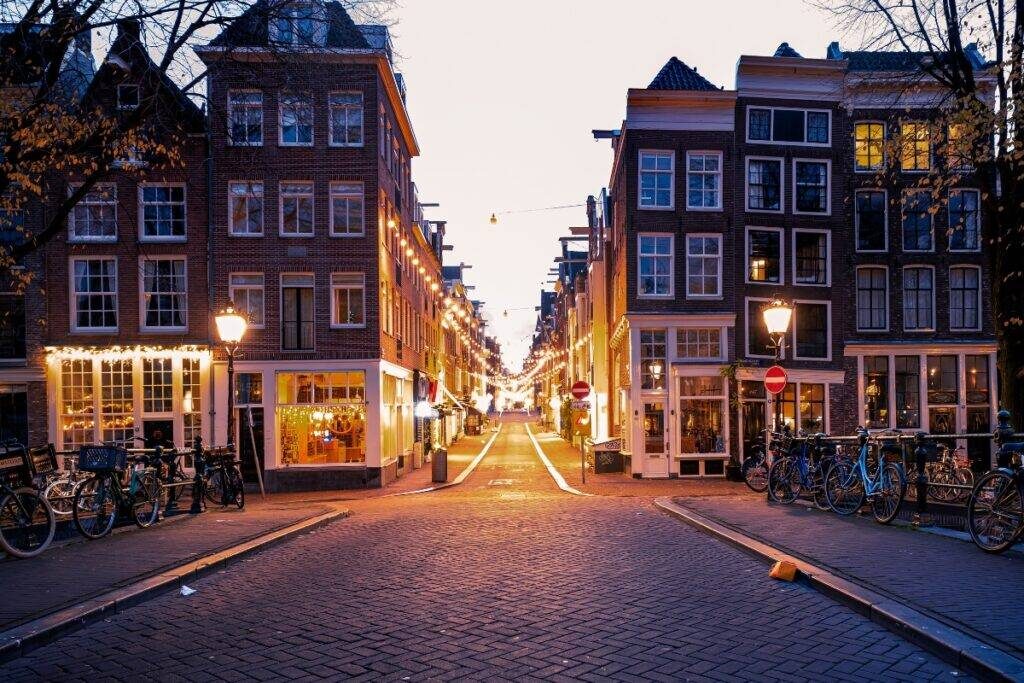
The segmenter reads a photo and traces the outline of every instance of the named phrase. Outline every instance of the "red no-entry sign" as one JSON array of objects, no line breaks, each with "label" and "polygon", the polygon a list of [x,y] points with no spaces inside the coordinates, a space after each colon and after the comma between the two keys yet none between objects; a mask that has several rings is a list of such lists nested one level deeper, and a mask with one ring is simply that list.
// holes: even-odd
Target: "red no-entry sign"
[{"label": "red no-entry sign", "polygon": [[788,377],[786,371],[780,366],[776,365],[769,368],[765,373],[764,382],[765,387],[768,392],[774,394],[778,394],[783,391],[787,383]]},{"label": "red no-entry sign", "polygon": [[571,388],[571,393],[575,399],[581,400],[589,396],[591,389],[589,384],[584,381],[576,381]]}]

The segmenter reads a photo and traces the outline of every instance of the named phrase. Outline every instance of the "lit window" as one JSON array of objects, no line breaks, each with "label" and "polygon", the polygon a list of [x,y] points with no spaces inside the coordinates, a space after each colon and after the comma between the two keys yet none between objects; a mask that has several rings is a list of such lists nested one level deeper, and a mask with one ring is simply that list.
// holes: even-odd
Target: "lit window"
[{"label": "lit window", "polygon": [[133,365],[131,359],[118,359],[116,360],[102,360],[100,364],[100,415],[101,437],[103,441],[122,441],[135,435],[133,385]]},{"label": "lit window", "polygon": [[686,253],[687,297],[721,296],[721,237],[716,235],[712,236],[695,235],[686,237]]},{"label": "lit window", "polygon": [[330,185],[331,211],[331,222],[330,229],[332,235],[346,235],[351,236],[364,234],[364,187],[362,183],[353,183],[337,182]]},{"label": "lit window", "polygon": [[88,359],[61,360],[61,393],[60,397],[61,421],[61,439],[65,448],[72,448],[83,445],[91,444],[96,441],[95,428],[96,412],[94,394],[93,361]]},{"label": "lit window", "polygon": [[854,132],[855,154],[855,171],[869,171],[880,170],[884,164],[884,135],[885,127],[883,123],[877,122],[856,122]]},{"label": "lit window", "polygon": [[182,358],[182,389],[183,403],[182,407],[183,429],[183,437],[186,447],[192,444],[197,436],[201,436],[202,416],[202,397],[200,381],[200,360],[196,358]]},{"label": "lit window", "polygon": [[894,362],[895,369],[894,376],[895,382],[896,428],[920,428],[920,356],[894,356]]},{"label": "lit window", "polygon": [[311,98],[307,96],[289,95],[281,98],[279,114],[280,140],[281,145],[312,145],[313,139],[313,108]]},{"label": "lit window", "polygon": [[726,437],[725,420],[727,392],[724,379],[720,376],[703,376],[699,377],[678,377],[679,412],[679,452],[684,455],[711,454],[726,453],[725,443]]},{"label": "lit window", "polygon": [[782,283],[781,266],[781,245],[782,235],[781,231],[771,230],[749,229],[747,233],[747,278],[749,282],[778,284]]},{"label": "lit window", "polygon": [[332,327],[360,327],[365,325],[365,275],[361,273],[332,273],[331,278],[332,300]]},{"label": "lit window", "polygon": [[306,236],[314,234],[313,184],[309,183],[295,183],[281,182],[280,187],[279,205],[280,211],[280,231],[283,236]]},{"label": "lit window", "polygon": [[955,170],[970,170],[973,166],[973,147],[971,138],[972,132],[968,124],[960,123],[950,123],[947,128],[946,161],[949,168]]},{"label": "lit window", "polygon": [[[95,186],[74,206],[69,217],[70,238],[74,240],[105,241],[115,241],[117,237],[116,208],[117,203],[116,186]],[[71,192],[76,191],[76,187],[72,187]]]},{"label": "lit window", "polygon": [[338,146],[363,146],[363,94],[359,92],[332,93],[329,98],[330,144]]},{"label": "lit window", "polygon": [[931,166],[931,149],[930,130],[928,124],[921,122],[905,122],[901,125],[900,148],[901,168],[905,171],[928,171]]},{"label": "lit window", "polygon": [[260,273],[230,273],[229,278],[229,296],[234,305],[235,309],[247,316],[250,327],[261,328],[265,325],[264,297],[264,275]]},{"label": "lit window", "polygon": [[638,296],[663,297],[672,296],[673,290],[673,237],[660,235],[638,235],[639,260],[638,277]]},{"label": "lit window", "polygon": [[887,330],[888,324],[887,316],[888,310],[887,271],[881,267],[862,267],[857,269],[856,285],[857,289],[856,305],[857,309],[857,329],[865,331]]},{"label": "lit window", "polygon": [[153,239],[173,239],[186,237],[186,211],[185,188],[181,186],[169,186],[147,185],[140,188],[141,217],[142,221],[142,237]]},{"label": "lit window", "polygon": [[721,209],[722,170],[721,161],[723,155],[719,153],[687,153],[687,209]]},{"label": "lit window", "polygon": [[143,264],[143,293],[144,319],[143,326],[147,328],[182,328],[186,326],[187,313],[186,272],[184,259],[144,259]]},{"label": "lit window", "polygon": [[172,359],[168,357],[157,357],[155,358],[143,358],[142,375],[143,394],[142,409],[144,413],[150,414],[173,413],[173,370]]},{"label": "lit window", "polygon": [[889,362],[887,356],[864,356],[863,361],[863,382],[865,398],[865,426],[870,429],[882,429],[890,427],[889,416]]},{"label": "lit window", "polygon": [[262,125],[263,121],[263,98],[261,92],[243,91],[233,91],[228,93],[228,117],[230,141],[232,145],[251,146],[262,145],[263,137]]},{"label": "lit window", "polygon": [[662,208],[669,209],[674,206],[674,152],[656,152],[640,151],[640,183],[639,204],[640,208]]},{"label": "lit window", "polygon": [[77,259],[73,261],[73,284],[72,311],[73,328],[79,330],[117,330],[118,302],[116,261],[112,259],[96,258],[94,259]]},{"label": "lit window", "polygon": [[908,267],[903,269],[903,313],[905,330],[934,330],[934,293],[933,270],[925,267]]},{"label": "lit window", "polygon": [[232,235],[250,236],[263,234],[264,186],[262,182],[250,181],[230,182],[229,193],[230,231]]},{"label": "lit window", "polygon": [[[665,364],[666,348],[666,330],[639,330],[640,342],[641,388],[647,390],[661,390],[665,388],[665,382],[666,368]],[[660,366],[660,370],[655,369]]]}]

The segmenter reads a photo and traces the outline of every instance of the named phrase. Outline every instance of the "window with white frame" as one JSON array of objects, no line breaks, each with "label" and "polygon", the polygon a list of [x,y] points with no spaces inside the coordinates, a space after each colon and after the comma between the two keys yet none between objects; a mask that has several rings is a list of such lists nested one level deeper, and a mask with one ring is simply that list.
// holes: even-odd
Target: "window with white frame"
[{"label": "window with white frame", "polygon": [[934,270],[928,267],[913,266],[903,268],[903,313],[905,330],[934,330]]},{"label": "window with white frame", "polygon": [[980,247],[980,195],[979,190],[957,189],[949,191],[948,206],[949,236],[949,250],[954,251],[978,251]]},{"label": "window with white frame", "polygon": [[794,339],[794,357],[800,359],[827,359],[829,355],[829,339],[830,335],[829,304],[821,302],[798,302],[794,304],[793,317]]},{"label": "window with white frame", "polygon": [[258,146],[263,144],[263,96],[261,92],[255,91],[230,91],[228,95],[228,119],[230,144],[237,146]]},{"label": "window with white frame", "polygon": [[674,271],[673,236],[669,235],[647,234],[640,234],[638,238],[638,297],[667,297],[672,296],[674,289]]},{"label": "window with white frame", "polygon": [[824,214],[829,213],[830,207],[829,186],[830,164],[826,161],[795,160],[793,165],[794,181],[794,212],[801,213]]},{"label": "window with white frame", "polygon": [[639,207],[643,209],[670,209],[674,207],[674,152],[668,151],[639,151],[639,186]]},{"label": "window with white frame", "polygon": [[330,231],[332,235],[341,236],[356,236],[364,234],[364,184],[359,182],[335,182],[330,185],[331,213]]},{"label": "window with white frame", "polygon": [[142,224],[141,234],[143,238],[156,240],[163,239],[172,240],[186,237],[186,202],[184,186],[174,185],[145,185],[140,188],[140,217]]},{"label": "window with white frame", "polygon": [[199,358],[182,358],[182,398],[183,441],[186,445],[194,443],[195,437],[201,436],[202,418],[201,365]]},{"label": "window with white frame", "polygon": [[363,146],[363,121],[364,113],[362,92],[341,92],[329,94],[329,100],[330,144],[334,146]]},{"label": "window with white frame", "polygon": [[782,159],[767,159],[747,158],[747,198],[746,207],[748,211],[782,212]]},{"label": "window with white frame", "polygon": [[687,235],[686,240],[686,259],[687,297],[716,297],[721,296],[721,276],[722,262],[721,235]]},{"label": "window with white frame", "polygon": [[768,142],[815,145],[828,145],[830,141],[830,112],[826,110],[810,110],[783,108],[755,107],[747,107],[747,139],[751,142]]},{"label": "window with white frame", "polygon": [[312,99],[307,95],[296,95],[282,95],[280,102],[279,112],[280,145],[313,145],[313,110]]},{"label": "window with white frame", "polygon": [[887,271],[884,267],[870,266],[866,266],[857,268],[856,275],[856,299],[857,331],[883,331],[888,329],[888,286]]},{"label": "window with white frame", "polygon": [[903,193],[903,217],[902,221],[903,247],[904,251],[930,251],[934,248],[933,230],[932,199],[930,190],[914,190]]},{"label": "window with white frame", "polygon": [[147,258],[142,261],[143,270],[142,277],[143,327],[151,329],[181,329],[186,326],[187,316],[186,265],[184,258],[171,258],[165,259]]},{"label": "window with white frame", "polygon": [[665,362],[666,354],[666,333],[665,329],[647,330],[641,329],[639,333],[639,357],[641,368],[641,388],[645,390],[664,390],[665,384],[666,366]]},{"label": "window with white frame", "polygon": [[134,405],[134,391],[133,364],[131,359],[105,359],[100,362],[100,433],[103,441],[118,441],[131,438],[135,434]]},{"label": "window with white frame", "polygon": [[331,273],[332,304],[332,327],[361,327],[365,325],[365,273]]},{"label": "window with white frame", "polygon": [[720,328],[678,328],[676,332],[677,348],[677,357],[686,360],[719,360],[723,358]]},{"label": "window with white frame", "polygon": [[793,235],[794,243],[794,268],[793,279],[795,284],[808,285],[827,285],[830,281],[830,273],[829,234],[823,231],[795,230]]},{"label": "window with white frame", "polygon": [[263,273],[230,273],[229,278],[229,295],[235,309],[247,317],[250,326],[256,328],[263,328],[265,323],[265,279]]},{"label": "window with white frame", "polygon": [[782,284],[782,231],[774,229],[756,229],[752,228],[747,230],[747,281],[753,283],[759,283]]},{"label": "window with white frame", "polygon": [[313,184],[306,182],[281,182],[279,195],[280,233],[286,236],[310,236],[314,234],[314,205]]},{"label": "window with white frame", "polygon": [[727,391],[724,377],[716,375],[698,377],[684,376],[678,378],[679,410],[679,452],[685,455],[725,453],[727,435],[725,425]]},{"label": "window with white frame", "polygon": [[264,186],[262,182],[256,181],[238,181],[229,183],[229,190],[230,234],[238,236],[257,236],[263,234],[264,199]]},{"label": "window with white frame", "polygon": [[907,121],[902,123],[900,127],[900,161],[902,170],[912,172],[925,172],[931,168],[931,133],[929,125],[924,122]]},{"label": "window with white frame", "polygon": [[857,251],[885,251],[887,247],[887,196],[885,191],[877,190],[860,190],[855,193],[855,213],[856,247]]},{"label": "window with white frame", "polygon": [[112,258],[87,258],[72,260],[73,279],[72,284],[72,312],[73,328],[77,330],[116,330],[118,323],[117,261]]},{"label": "window with white frame", "polygon": [[146,414],[161,414],[173,412],[173,360],[169,357],[155,357],[153,358],[143,358],[142,373],[143,398],[142,405],[142,411]]},{"label": "window with white frame", "polygon": [[861,121],[855,123],[854,132],[855,171],[873,171],[881,169],[884,164],[884,146],[885,124],[881,122]]},{"label": "window with white frame", "polygon": [[950,299],[950,329],[957,330],[980,330],[980,268],[972,266],[956,266],[949,269]]},{"label": "window with white frame", "polygon": [[722,154],[718,152],[687,152],[687,209],[722,209]]},{"label": "window with white frame", "polygon": [[[88,191],[72,210],[69,219],[70,239],[74,241],[116,241],[117,235],[116,209],[117,203],[116,185],[97,185]],[[73,185],[69,192],[74,193],[78,188]]]},{"label": "window with white frame", "polygon": [[773,357],[775,350],[763,318],[763,311],[771,302],[767,299],[746,299],[746,313],[747,317],[745,334],[747,338],[746,349],[746,356],[767,357]]}]

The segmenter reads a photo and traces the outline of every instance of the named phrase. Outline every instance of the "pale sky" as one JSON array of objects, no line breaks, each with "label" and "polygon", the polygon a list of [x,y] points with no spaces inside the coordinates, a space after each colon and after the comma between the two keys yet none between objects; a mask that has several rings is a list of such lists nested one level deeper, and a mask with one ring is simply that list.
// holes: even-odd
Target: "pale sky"
[{"label": "pale sky", "polygon": [[441,203],[427,217],[448,220],[448,239],[455,251],[446,252],[446,264],[472,263],[465,277],[495,319],[489,331],[500,339],[509,369],[517,370],[529,346],[541,285],[559,249],[557,237],[568,234],[568,226],[586,224],[583,208],[501,216],[496,227],[487,222],[492,212],[582,203],[607,184],[611,158],[609,142],[592,140],[591,129],[617,128],[623,120],[627,87],[645,87],[673,54],[719,86],[734,87],[734,69],[740,54],[770,55],[783,40],[806,57],[823,57],[828,43],[838,39],[843,47],[855,47],[858,38],[840,39],[829,16],[803,0],[656,0],[568,2],[563,0],[496,2],[485,0],[405,0],[394,14],[393,40],[401,56],[398,66],[407,79],[408,105],[422,152],[412,166],[421,201]]}]

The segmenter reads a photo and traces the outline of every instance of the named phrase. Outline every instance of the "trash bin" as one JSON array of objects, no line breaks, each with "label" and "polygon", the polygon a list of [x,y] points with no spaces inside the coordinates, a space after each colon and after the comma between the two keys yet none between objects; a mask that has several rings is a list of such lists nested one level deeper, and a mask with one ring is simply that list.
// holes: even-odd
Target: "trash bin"
[{"label": "trash bin", "polygon": [[447,449],[440,448],[432,451],[432,483],[443,483],[447,482]]},{"label": "trash bin", "polygon": [[613,438],[598,442],[593,442],[594,462],[594,470],[596,474],[601,474],[622,472],[624,469],[623,457],[621,451],[622,441],[618,438]]}]

